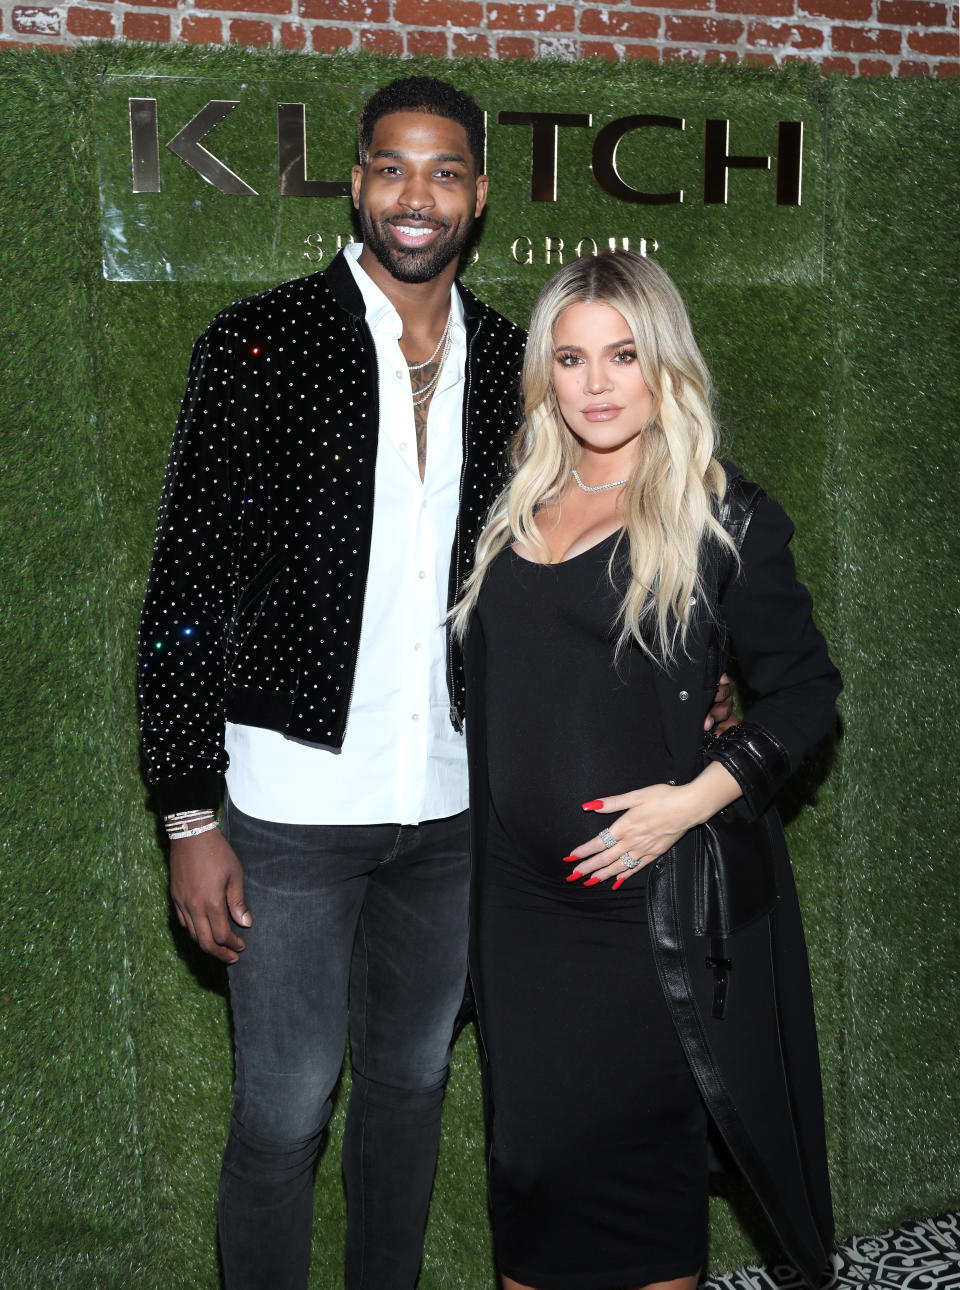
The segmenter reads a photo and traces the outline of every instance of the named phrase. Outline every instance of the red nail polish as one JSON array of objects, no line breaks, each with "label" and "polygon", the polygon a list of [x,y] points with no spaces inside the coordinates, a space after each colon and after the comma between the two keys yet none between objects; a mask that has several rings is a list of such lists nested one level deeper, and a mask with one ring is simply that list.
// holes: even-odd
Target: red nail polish
[{"label": "red nail polish", "polygon": [[582,810],[596,810],[602,807],[603,803],[603,799],[596,799],[594,800],[588,801],[582,804]]},{"label": "red nail polish", "polygon": [[616,879],[613,884],[612,890],[618,890],[623,883],[626,879],[626,874]]},{"label": "red nail polish", "polygon": [[579,870],[575,870],[567,876],[566,881],[568,882],[572,882],[577,880],[583,876]]},{"label": "red nail polish", "polygon": [[562,858],[564,862],[575,862],[579,860],[579,857],[572,855],[567,855]]},{"label": "red nail polish", "polygon": [[584,887],[591,887],[595,885],[601,881],[601,877],[594,875],[584,883]]}]

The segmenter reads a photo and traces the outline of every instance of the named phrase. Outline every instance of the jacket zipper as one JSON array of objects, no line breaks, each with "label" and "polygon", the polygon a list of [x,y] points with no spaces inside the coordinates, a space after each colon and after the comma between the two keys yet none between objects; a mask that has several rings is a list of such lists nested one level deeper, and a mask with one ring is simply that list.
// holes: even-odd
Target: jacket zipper
[{"label": "jacket zipper", "polygon": [[[462,423],[463,449],[454,550],[455,592],[459,590],[461,579],[461,525],[464,487],[469,455],[469,407],[471,388],[471,355],[482,324],[481,318],[473,335],[468,338],[464,370],[464,391]],[[452,623],[448,620],[446,627],[447,679],[450,720],[458,734],[463,732],[463,720],[457,709],[454,693],[454,684],[452,646]],[[452,608],[451,596],[448,591],[447,612]]]}]

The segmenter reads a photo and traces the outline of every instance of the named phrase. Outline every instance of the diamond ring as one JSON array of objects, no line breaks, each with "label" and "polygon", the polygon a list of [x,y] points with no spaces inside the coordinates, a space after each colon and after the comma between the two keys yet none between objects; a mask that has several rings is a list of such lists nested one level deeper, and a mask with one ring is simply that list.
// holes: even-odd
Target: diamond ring
[{"label": "diamond ring", "polygon": [[609,829],[604,828],[599,831],[598,836],[607,848],[613,847],[617,844],[617,840]]},{"label": "diamond ring", "polygon": [[639,866],[640,861],[634,858],[628,853],[623,853],[619,858],[628,870],[631,870]]}]

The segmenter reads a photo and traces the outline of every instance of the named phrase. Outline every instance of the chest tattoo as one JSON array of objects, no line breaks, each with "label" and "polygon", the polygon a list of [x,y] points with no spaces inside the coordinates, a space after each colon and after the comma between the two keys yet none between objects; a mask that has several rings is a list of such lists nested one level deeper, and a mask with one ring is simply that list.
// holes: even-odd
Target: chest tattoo
[{"label": "chest tattoo", "polygon": [[418,465],[421,481],[425,476],[427,445],[427,420],[435,386],[442,363],[442,359],[411,371],[410,376],[413,398]]}]

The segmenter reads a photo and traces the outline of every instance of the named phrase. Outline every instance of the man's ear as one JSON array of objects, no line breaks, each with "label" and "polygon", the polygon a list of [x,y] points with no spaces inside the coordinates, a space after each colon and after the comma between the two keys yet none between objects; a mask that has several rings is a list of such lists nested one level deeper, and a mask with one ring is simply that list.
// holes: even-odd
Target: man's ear
[{"label": "man's ear", "polygon": [[357,164],[352,167],[351,176],[351,193],[353,204],[355,209],[359,209],[359,197],[364,171],[364,166]]}]

